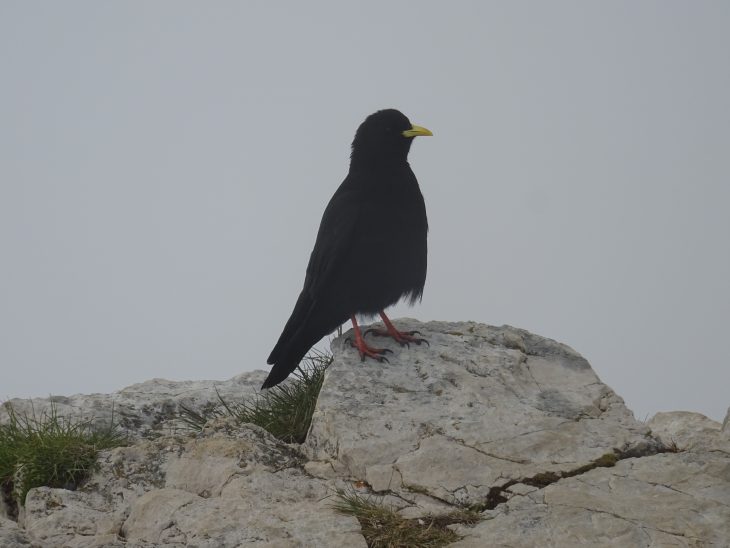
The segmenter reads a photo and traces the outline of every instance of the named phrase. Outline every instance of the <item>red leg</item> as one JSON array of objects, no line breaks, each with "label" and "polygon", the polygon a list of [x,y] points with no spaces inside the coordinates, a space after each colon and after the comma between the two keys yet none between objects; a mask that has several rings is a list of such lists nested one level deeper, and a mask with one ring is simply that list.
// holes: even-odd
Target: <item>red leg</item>
[{"label": "red leg", "polygon": [[377,336],[387,336],[391,337],[402,346],[404,345],[409,346],[410,342],[419,345],[424,342],[429,344],[425,338],[414,337],[415,333],[420,335],[419,331],[402,332],[396,329],[396,328],[385,314],[384,311],[380,311],[379,314],[383,321],[386,328],[385,330],[381,329],[369,328],[364,334],[372,333]]},{"label": "red leg", "polygon": [[361,333],[354,314],[351,318],[355,335],[355,342],[350,341],[351,346],[356,347],[363,362],[367,356],[381,362],[388,362],[384,355],[386,352],[393,352],[389,349],[384,349],[371,347],[367,345]]}]

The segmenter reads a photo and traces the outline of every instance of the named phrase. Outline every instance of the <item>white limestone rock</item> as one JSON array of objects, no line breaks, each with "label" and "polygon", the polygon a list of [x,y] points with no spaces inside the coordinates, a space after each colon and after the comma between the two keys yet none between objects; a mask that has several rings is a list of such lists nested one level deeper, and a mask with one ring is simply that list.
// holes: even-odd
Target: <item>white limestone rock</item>
[{"label": "white limestone rock", "polygon": [[[171,434],[187,428],[179,417],[182,405],[195,411],[218,403],[218,394],[228,401],[238,401],[244,396],[254,395],[266,377],[263,371],[254,371],[241,374],[226,381],[203,380],[199,381],[171,381],[163,379],[154,379],[133,385],[109,394],[78,394],[71,396],[54,395],[48,398],[12,399],[5,403],[11,405],[17,414],[40,417],[44,413],[49,413],[53,404],[58,415],[78,419],[93,420],[100,428],[113,422],[127,434],[136,438]],[[5,406],[0,406],[0,424],[9,420]]]},{"label": "white limestone rock", "polygon": [[331,490],[324,481],[312,478],[303,471],[301,455],[256,426],[233,424],[230,420],[218,419],[197,436],[164,437],[102,452],[100,470],[79,490],[74,492],[61,489],[37,488],[30,491],[19,520],[30,536],[46,546],[168,546],[231,547],[251,543],[264,546],[365,546],[357,519],[336,514],[330,507]]},{"label": "white limestone rock", "polygon": [[646,457],[626,459],[609,468],[597,468],[578,476],[560,480],[529,496],[517,496],[483,515],[485,519],[474,527],[458,527],[457,531],[465,537],[451,546],[462,548],[480,548],[486,545],[497,547],[629,546],[634,547],[682,547],[729,546],[730,533],[730,460],[718,454],[666,453]]},{"label": "white limestone rock", "polygon": [[[646,424],[636,421],[619,396],[604,384],[581,356],[565,345],[509,326],[492,327],[469,322],[451,323],[396,320],[400,329],[418,329],[431,344],[401,348],[389,339],[367,338],[371,344],[391,348],[390,363],[362,362],[343,337],[333,343],[335,359],[327,374],[307,441],[301,446],[285,445],[260,428],[223,419],[212,420],[199,434],[185,429],[179,419],[180,404],[196,410],[217,402],[216,390],[229,402],[253,394],[267,373],[250,372],[227,381],[176,382],[153,380],[110,394],[55,398],[58,415],[110,420],[111,407],[130,435],[130,445],[100,452],[98,471],[76,491],[43,487],[30,490],[16,522],[6,519],[9,509],[0,504],[0,546],[59,547],[222,547],[246,545],[276,547],[366,547],[357,519],[333,512],[334,490],[345,488],[378,498],[408,518],[447,513],[465,506],[480,509],[483,520],[473,526],[451,525],[463,537],[454,547],[674,546],[730,546],[730,427],[689,412],[659,413]],[[48,400],[33,401],[36,415],[49,408]],[[28,401],[12,401],[19,413],[32,410]]]},{"label": "white limestone rock", "polygon": [[304,450],[310,459],[324,463],[344,476],[367,481],[376,491],[390,490],[404,495],[416,491],[453,504],[484,504],[493,489],[545,473],[566,474],[606,457],[651,454],[661,450],[661,445],[649,435],[649,428],[635,420],[621,398],[601,382],[585,359],[567,346],[509,326],[493,327],[472,323],[418,322],[400,319],[399,329],[420,331],[430,343],[402,348],[389,339],[369,339],[371,343],[392,349],[388,363],[361,362],[356,350],[344,342],[349,333],[332,343],[337,358],[327,372]]},{"label": "white limestone rock", "polygon": [[16,547],[39,548],[42,546],[36,542],[33,542],[27,532],[20,528],[16,522],[1,516],[0,517],[0,546],[5,547]]},{"label": "white limestone rock", "polygon": [[699,413],[681,411],[657,413],[647,422],[647,426],[651,428],[653,434],[665,444],[677,450],[697,452],[704,451],[723,451],[730,454],[730,431],[724,430],[721,423],[714,421]]}]

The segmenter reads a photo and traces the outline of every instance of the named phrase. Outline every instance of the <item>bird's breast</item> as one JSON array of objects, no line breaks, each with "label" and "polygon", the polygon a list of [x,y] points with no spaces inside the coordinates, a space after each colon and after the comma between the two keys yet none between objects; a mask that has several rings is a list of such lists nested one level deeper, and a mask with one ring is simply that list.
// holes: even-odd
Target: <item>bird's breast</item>
[{"label": "bird's breast", "polygon": [[373,189],[367,196],[362,206],[355,247],[351,250],[352,270],[357,273],[358,287],[353,287],[353,298],[362,300],[358,310],[364,312],[373,312],[391,305],[407,294],[421,294],[425,282],[427,255],[427,223],[424,201],[417,184],[408,186]]}]

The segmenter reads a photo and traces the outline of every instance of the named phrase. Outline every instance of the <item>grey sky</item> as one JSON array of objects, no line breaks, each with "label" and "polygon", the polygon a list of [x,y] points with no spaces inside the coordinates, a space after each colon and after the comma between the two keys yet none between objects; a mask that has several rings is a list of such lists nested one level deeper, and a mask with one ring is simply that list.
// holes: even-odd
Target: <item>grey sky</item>
[{"label": "grey sky", "polygon": [[412,309],[398,305],[390,317],[508,323],[569,344],[588,358],[602,379],[624,397],[639,419],[660,410],[691,409],[721,420],[730,402],[730,350],[726,342],[730,312],[730,214],[730,3],[724,2],[299,2],[5,2],[0,5],[0,398],[113,390],[154,377],[176,379],[223,378],[262,367],[293,306],[324,206],[346,173],[351,139],[363,117],[380,108],[395,107],[436,135],[416,142],[409,157],[426,199],[430,223],[429,272],[423,303]]}]

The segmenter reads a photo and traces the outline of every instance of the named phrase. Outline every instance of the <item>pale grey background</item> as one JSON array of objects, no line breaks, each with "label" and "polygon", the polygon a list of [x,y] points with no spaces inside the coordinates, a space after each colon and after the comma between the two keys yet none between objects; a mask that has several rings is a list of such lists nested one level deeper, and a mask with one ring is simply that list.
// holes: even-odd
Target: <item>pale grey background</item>
[{"label": "pale grey background", "polygon": [[721,420],[730,401],[728,325],[730,310],[729,197],[730,154],[730,2],[288,2],[5,2],[0,2],[0,398],[113,390],[154,377],[175,379],[224,378],[263,366],[296,299],[324,205],[347,171],[349,146],[358,123],[376,109],[395,106],[436,135],[416,140],[410,159],[425,195],[431,224],[428,279],[422,306],[392,309],[392,317],[509,323],[564,342],[581,352],[641,418],[660,410],[692,409]]}]

